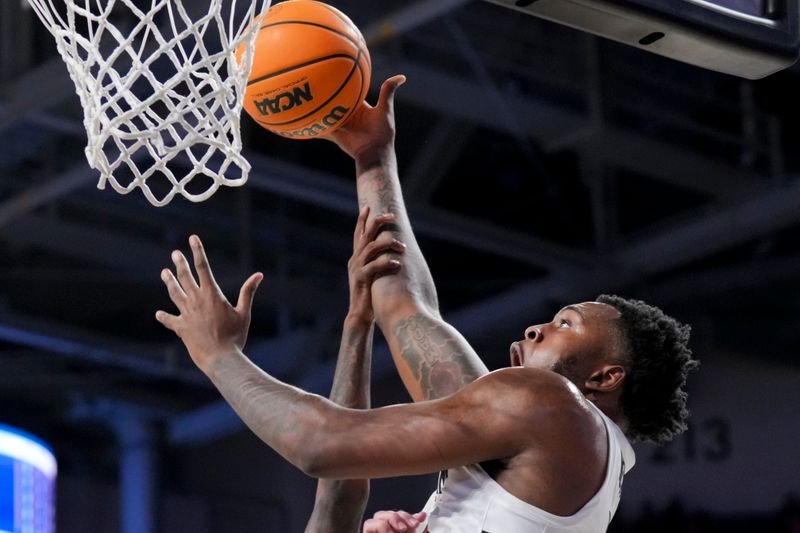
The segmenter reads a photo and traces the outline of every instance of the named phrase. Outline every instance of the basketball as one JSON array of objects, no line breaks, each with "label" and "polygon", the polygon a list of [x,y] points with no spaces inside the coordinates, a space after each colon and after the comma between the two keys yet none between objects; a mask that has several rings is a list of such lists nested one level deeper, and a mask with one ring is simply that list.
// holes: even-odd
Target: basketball
[{"label": "basketball", "polygon": [[[343,126],[365,98],[369,88],[371,73],[371,62],[365,41],[359,30],[347,16],[332,6],[314,0],[288,0],[272,6],[264,17],[255,45],[253,65],[248,81],[243,108],[260,125],[268,130],[285,137],[295,139],[308,139],[328,134]],[[245,49],[243,44],[236,53],[240,61]]]}]

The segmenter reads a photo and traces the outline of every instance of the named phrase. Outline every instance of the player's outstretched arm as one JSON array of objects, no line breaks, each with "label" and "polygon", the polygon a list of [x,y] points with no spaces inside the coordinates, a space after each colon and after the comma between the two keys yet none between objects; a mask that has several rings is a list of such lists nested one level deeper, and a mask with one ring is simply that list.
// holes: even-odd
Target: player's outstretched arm
[{"label": "player's outstretched arm", "polygon": [[438,400],[366,410],[344,408],[326,399],[281,382],[254,365],[242,352],[247,336],[254,293],[262,278],[261,274],[253,274],[242,286],[236,307],[229,303],[215,282],[199,238],[193,236],[190,240],[197,276],[196,280],[180,251],[173,254],[177,274],[166,269],[161,273],[170,297],[179,310],[179,316],[158,310],[156,318],[181,338],[194,362],[210,379],[240,417],[256,435],[286,459],[309,475],[322,478],[353,479],[420,474],[502,457],[514,457],[523,451],[543,447],[560,450],[569,442],[584,441],[579,435],[592,432],[591,411],[578,401],[577,389],[555,373],[526,368],[514,368],[493,372],[470,384],[451,396]]},{"label": "player's outstretched arm", "polygon": [[[402,249],[389,240],[375,241],[381,224],[391,221],[392,215],[374,218],[367,224],[369,209],[365,207],[360,211],[353,239],[353,254],[348,264],[350,303],[348,313],[345,319],[330,398],[335,404],[354,409],[366,409],[370,407],[370,373],[374,318],[370,290],[375,277],[396,273],[400,268],[400,263],[382,254],[391,249],[401,253]],[[306,527],[305,533],[354,533],[359,531],[369,494],[369,481],[365,479],[342,480],[322,479],[318,482],[313,512]]]},{"label": "player's outstretched arm", "polygon": [[428,266],[416,241],[402,196],[395,153],[394,94],[405,80],[404,76],[396,76],[384,82],[377,105],[373,107],[366,103],[348,123],[328,137],[355,159],[359,204],[369,206],[373,214],[391,213],[396,216],[394,223],[387,226],[388,233],[407,245],[402,272],[397,275],[376,280],[373,286],[373,299],[377,321],[387,340],[404,384],[415,400],[434,399],[443,397],[454,392],[487,372],[486,367],[462,335],[441,319],[435,286]]}]

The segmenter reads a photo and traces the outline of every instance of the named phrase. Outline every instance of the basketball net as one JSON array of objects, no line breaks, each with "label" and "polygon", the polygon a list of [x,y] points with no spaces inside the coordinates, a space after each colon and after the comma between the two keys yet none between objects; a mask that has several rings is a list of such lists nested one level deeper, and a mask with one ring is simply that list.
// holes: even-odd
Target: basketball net
[{"label": "basketball net", "polygon": [[[65,62],[84,110],[84,125],[89,137],[85,152],[91,167],[101,172],[97,188],[104,189],[108,182],[119,193],[126,194],[138,187],[153,205],[164,206],[178,193],[195,203],[208,199],[221,185],[239,186],[245,183],[251,166],[241,154],[240,116],[248,77],[252,65],[254,41],[271,0],[244,0],[238,11],[235,0],[226,0],[227,17],[220,0],[27,0],[55,38],[59,53]],[[243,42],[248,45],[239,63],[235,51]]]}]

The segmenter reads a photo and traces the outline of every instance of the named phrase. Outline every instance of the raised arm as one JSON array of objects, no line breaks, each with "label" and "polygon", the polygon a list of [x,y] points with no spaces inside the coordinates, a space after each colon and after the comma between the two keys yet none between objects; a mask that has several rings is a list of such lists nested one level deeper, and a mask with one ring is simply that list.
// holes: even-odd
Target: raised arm
[{"label": "raised arm", "polygon": [[577,389],[555,373],[526,368],[513,368],[494,372],[468,385],[455,394],[439,400],[367,410],[343,408],[326,399],[281,382],[255,366],[242,352],[249,325],[251,303],[261,275],[256,273],[244,283],[236,307],[227,301],[214,280],[199,238],[192,236],[191,245],[199,280],[195,280],[182,253],[174,252],[177,276],[165,269],[162,274],[171,299],[180,311],[178,316],[158,310],[156,318],[181,338],[194,362],[211,380],[223,396],[252,431],[283,457],[308,474],[317,477],[348,479],[417,474],[499,458],[514,457],[524,450],[544,448],[562,449],[565,435],[573,437],[585,427],[592,412],[579,402]]},{"label": "raised arm", "polygon": [[[348,272],[350,291],[350,303],[348,313],[345,319],[330,398],[332,402],[344,407],[355,409],[366,409],[370,407],[370,376],[372,341],[374,328],[374,314],[372,308],[370,291],[373,280],[378,276],[395,273],[400,267],[399,263],[391,260],[383,254],[393,247],[391,242],[374,242],[380,225],[391,220],[388,216],[374,218],[367,224],[369,209],[365,207],[360,212],[353,239],[353,255],[348,264]],[[369,481],[365,479],[342,480],[322,479],[318,482],[313,511],[306,528],[306,533],[339,533],[358,532],[369,495]],[[395,244],[394,250],[401,250]]]},{"label": "raised arm", "polygon": [[372,288],[376,319],[388,343],[404,384],[415,400],[435,399],[449,395],[489,371],[463,336],[441,318],[435,286],[429,269],[415,238],[401,192],[394,143],[395,135],[393,101],[396,90],[406,79],[402,76],[396,76],[384,82],[376,107],[365,105],[347,124],[328,137],[355,160],[359,203],[370,207],[372,214],[393,213],[396,217],[394,223],[385,227],[397,240],[406,244],[407,248],[403,261],[404,267],[399,275],[377,279]]}]

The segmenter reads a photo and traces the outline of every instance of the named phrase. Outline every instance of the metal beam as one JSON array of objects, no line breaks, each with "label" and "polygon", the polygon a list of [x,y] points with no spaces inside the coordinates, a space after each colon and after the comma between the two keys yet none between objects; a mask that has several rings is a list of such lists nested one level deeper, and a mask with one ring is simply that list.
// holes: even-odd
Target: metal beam
[{"label": "metal beam", "polygon": [[[498,121],[496,111],[488,101],[484,87],[470,78],[450,73],[412,61],[386,54],[374,53],[373,58],[373,76],[377,81],[399,73],[406,74],[408,82],[397,92],[398,101],[411,103],[420,107],[468,121],[493,130],[515,135],[514,125]],[[501,90],[499,95],[515,113],[517,122],[528,136],[543,142],[549,139],[563,137],[568,133],[580,128],[586,123],[586,118],[580,113],[562,108],[557,105],[507,90]]]},{"label": "metal beam", "polygon": [[656,295],[659,301],[672,302],[696,302],[704,297],[708,298],[725,293],[730,294],[762,287],[776,286],[793,281],[800,281],[800,254],[764,259],[756,259],[740,264],[708,269],[682,276],[660,283],[647,292]]},{"label": "metal beam", "polygon": [[745,170],[713,160],[699,153],[690,151],[643,135],[615,128],[607,127],[593,135],[587,136],[579,141],[583,150],[607,164],[626,169],[690,190],[705,194],[712,198],[724,199],[741,197],[765,187],[765,180],[757,173]]},{"label": "metal beam", "polygon": [[[729,165],[666,142],[617,128],[594,130],[589,116],[531,96],[498,89],[499,95],[514,112],[516,120],[526,135],[538,141],[545,150],[563,150],[578,144],[607,164],[631,170],[677,186],[718,197],[741,196],[761,187],[763,180],[759,174]],[[399,73],[406,74],[408,81],[398,92],[398,100],[515,136],[519,134],[513,123],[498,121],[496,112],[488,102],[483,87],[470,79],[440,71],[417,63],[381,54],[374,54],[374,74],[377,79]]]},{"label": "metal beam", "polygon": [[402,184],[406,199],[413,205],[420,205],[427,202],[462,152],[470,139],[475,127],[471,125],[448,116],[439,119],[420,149],[413,157],[411,166],[403,173]]},{"label": "metal beam", "polygon": [[779,185],[746,200],[697,218],[686,223],[641,239],[616,256],[616,262],[625,268],[646,274],[661,272],[713,254],[800,222],[800,179],[796,178],[783,185]]},{"label": "metal beam", "polygon": [[1,313],[0,318],[0,339],[7,342],[102,365],[130,370],[140,374],[165,379],[172,379],[198,386],[207,387],[208,383],[201,374],[194,370],[176,368],[167,363],[166,356],[160,360],[150,357],[154,354],[166,354],[165,345],[134,345],[82,330],[44,321],[41,317],[33,318],[15,314]]},{"label": "metal beam", "polygon": [[0,206],[0,229],[19,217],[28,213],[39,207],[50,203],[76,190],[89,186],[96,178],[95,172],[90,169],[84,160],[82,162],[63,172],[58,176],[45,183],[32,186],[16,196],[5,201]]},{"label": "metal beam", "polygon": [[[419,209],[412,209],[412,217],[417,234],[446,240],[463,246],[541,267],[562,267],[566,261],[584,264],[594,260],[591,256],[571,249],[517,233],[466,217],[424,207]],[[291,163],[263,156],[251,156],[254,171],[249,183],[259,188],[341,212],[355,215],[357,208],[355,188],[329,174]]]},{"label": "metal beam", "polygon": [[[519,135],[518,128],[524,128],[524,134],[537,140],[545,149],[553,142],[560,143],[557,149],[564,149],[563,139],[585,143],[585,149],[595,154],[604,162],[683,187],[717,197],[738,196],[758,188],[763,181],[758,174],[742,170],[659,140],[649,138],[619,129],[605,129],[595,135],[574,134],[591,130],[590,118],[582,113],[557,106],[553,103],[499,89],[498,95],[509,109],[513,109],[517,126],[507,121],[498,121],[496,112],[487,102],[484,88],[473,80],[377,52],[373,54],[375,79],[401,72],[408,76],[409,81],[398,93],[399,100],[512,135]],[[61,90],[43,97],[36,95],[37,105],[11,99],[14,119],[22,118],[47,105],[58,105],[69,92]],[[22,99],[36,92],[33,86],[42,82],[32,73],[13,84]],[[307,188],[301,192],[290,182],[278,185],[269,184],[278,193],[293,196],[299,192],[309,199],[315,197],[315,190]],[[342,198],[330,195],[338,193],[324,190],[316,197],[328,207],[341,210]],[[60,60],[41,68],[48,70],[58,67],[67,82],[71,83]],[[0,113],[0,127],[9,123]],[[58,86],[58,82],[45,84],[48,89]],[[250,179],[255,183],[259,181],[255,176]],[[253,160],[258,157],[248,153]],[[46,72],[41,77],[53,74]]]},{"label": "metal beam", "polygon": [[546,241],[521,232],[502,227],[485,220],[479,220],[474,216],[467,216],[431,207],[425,207],[418,209],[412,209],[410,214],[415,229],[418,233],[530,265],[552,269],[561,269],[566,267],[591,266],[598,259],[591,253]]},{"label": "metal beam", "polygon": [[[85,185],[90,174],[77,167],[48,183],[46,188],[24,193],[0,206],[0,228],[8,241],[44,246],[68,255],[90,254],[95,261],[120,268],[142,270],[142,262],[157,268],[164,262],[164,251],[122,235],[110,235],[107,231],[87,228],[64,222],[37,217],[21,215],[35,206],[46,203]],[[464,246],[538,266],[550,268],[563,266],[565,260],[585,264],[593,260],[591,256],[573,250],[467,218],[428,208],[413,211],[415,229],[419,234],[447,240]],[[327,173],[310,169],[303,166],[263,156],[250,155],[254,170],[249,182],[252,186],[278,194],[328,208],[335,211],[355,215],[357,208],[354,187]],[[110,252],[120,248],[120,242],[126,242],[125,250],[136,250],[137,264],[132,266],[126,256]],[[94,242],[92,247],[73,247],[70,242]],[[219,270],[230,270],[225,266]]]},{"label": "metal beam", "polygon": [[[0,235],[5,242],[17,246],[38,247],[70,257],[76,257],[114,268],[120,271],[128,272],[133,278],[158,279],[158,274],[169,259],[169,251],[162,246],[152,244],[126,234],[110,232],[106,229],[91,228],[82,224],[77,224],[60,218],[32,215],[26,215],[17,218],[0,230]],[[218,267],[221,272],[233,271],[233,267],[227,264],[223,264]]]}]

